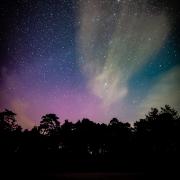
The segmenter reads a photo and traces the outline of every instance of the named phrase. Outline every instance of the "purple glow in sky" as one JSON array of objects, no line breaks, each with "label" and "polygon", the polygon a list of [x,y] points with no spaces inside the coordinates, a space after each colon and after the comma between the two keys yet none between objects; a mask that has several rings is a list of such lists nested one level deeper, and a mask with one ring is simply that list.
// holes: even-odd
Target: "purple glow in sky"
[{"label": "purple glow in sky", "polygon": [[136,1],[100,0],[79,0],[75,1],[67,0],[58,1],[44,0],[8,1],[0,1],[0,110],[7,108],[17,113],[17,121],[25,128],[30,128],[39,123],[43,115],[47,113],[56,113],[60,118],[61,123],[66,119],[74,122],[83,118],[89,118],[94,121],[102,123],[108,123],[113,117],[117,117],[122,121],[132,122],[143,116],[151,107],[158,107],[168,104],[180,111],[179,93],[180,87],[178,80],[180,76],[179,55],[179,30],[177,10],[173,3],[145,0]]}]

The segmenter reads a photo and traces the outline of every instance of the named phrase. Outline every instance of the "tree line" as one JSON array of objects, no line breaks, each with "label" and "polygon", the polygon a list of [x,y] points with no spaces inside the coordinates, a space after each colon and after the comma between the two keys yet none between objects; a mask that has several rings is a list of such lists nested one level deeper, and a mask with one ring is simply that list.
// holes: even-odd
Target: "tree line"
[{"label": "tree line", "polygon": [[128,123],[120,122],[117,118],[113,118],[108,124],[99,124],[85,118],[75,123],[69,122],[67,119],[61,126],[59,119],[56,114],[47,114],[42,117],[39,126],[34,126],[31,130],[23,129],[17,122],[15,113],[6,109],[2,112],[0,112],[0,144],[1,146],[0,151],[21,153],[26,152],[33,153],[54,152],[65,155],[80,156],[88,157],[89,156],[117,156],[124,153],[127,154],[133,152],[151,153],[156,152],[178,152],[180,147],[180,117],[177,111],[172,108],[168,105],[166,105],[160,109],[152,108],[145,117],[145,118],[135,122],[132,126]]}]

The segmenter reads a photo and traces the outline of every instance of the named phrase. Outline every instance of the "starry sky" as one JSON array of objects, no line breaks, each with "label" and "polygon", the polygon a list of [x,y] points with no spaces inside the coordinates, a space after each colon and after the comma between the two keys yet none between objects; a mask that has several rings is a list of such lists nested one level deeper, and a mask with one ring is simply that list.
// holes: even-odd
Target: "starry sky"
[{"label": "starry sky", "polygon": [[108,123],[114,116],[125,122],[133,122],[143,117],[149,111],[151,107],[159,107],[168,104],[180,112],[180,60],[179,62],[180,54],[180,33],[180,12],[178,8],[178,1],[158,0],[39,0],[35,1],[31,0],[0,0],[0,110],[7,108],[17,113],[17,119],[20,125],[24,128],[31,128],[39,123],[41,116],[47,113],[56,113],[62,122],[66,119],[75,122],[80,119],[87,117],[96,122],[103,123]]}]

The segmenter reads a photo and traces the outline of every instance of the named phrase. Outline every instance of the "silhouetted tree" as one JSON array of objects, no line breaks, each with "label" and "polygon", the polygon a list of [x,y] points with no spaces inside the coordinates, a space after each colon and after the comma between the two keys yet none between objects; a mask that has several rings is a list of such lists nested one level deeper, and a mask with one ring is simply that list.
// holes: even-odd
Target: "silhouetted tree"
[{"label": "silhouetted tree", "polygon": [[38,127],[40,134],[44,135],[48,135],[49,136],[54,134],[57,133],[60,127],[60,122],[57,120],[60,118],[55,115],[57,114],[47,114],[44,116],[42,116],[39,128]]},{"label": "silhouetted tree", "polygon": [[151,108],[151,111],[146,115],[145,119],[140,119],[140,121],[135,122],[134,125],[135,132],[136,138],[138,144],[137,145],[138,148],[145,152],[149,151],[158,152],[162,152],[175,151],[177,150],[179,145],[178,146],[177,136],[179,136],[180,134],[178,129],[177,131],[177,126],[179,130],[179,122],[180,124],[178,112],[174,110],[174,109],[167,105],[164,106],[166,107],[162,107],[160,112],[157,108]]},{"label": "silhouetted tree", "polygon": [[13,112],[7,109],[6,109],[2,112],[0,112],[0,133],[4,132],[6,133],[15,131],[19,130],[17,131],[21,131],[21,127],[17,124],[17,122],[15,118],[16,114]]},{"label": "silhouetted tree", "polygon": [[113,118],[110,122],[108,127],[109,131],[109,151],[112,155],[117,157],[117,156],[121,157],[122,153],[126,152],[130,149],[129,148],[131,133],[131,127],[129,123],[125,123],[121,122],[116,118]]},{"label": "silhouetted tree", "polygon": [[19,148],[20,143],[21,129],[22,129],[21,126],[18,125],[15,117],[16,115],[15,113],[7,109],[6,109],[2,112],[0,112],[0,151],[7,152],[17,152]]}]

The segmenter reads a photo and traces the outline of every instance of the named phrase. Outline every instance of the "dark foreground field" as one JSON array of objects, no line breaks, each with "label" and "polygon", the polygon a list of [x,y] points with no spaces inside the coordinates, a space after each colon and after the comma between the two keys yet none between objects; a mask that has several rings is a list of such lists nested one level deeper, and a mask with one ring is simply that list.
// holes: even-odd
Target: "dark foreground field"
[{"label": "dark foreground field", "polygon": [[[126,163],[119,160],[108,161],[88,160],[66,160],[55,158],[52,154],[51,158],[55,160],[50,161],[46,158],[34,157],[36,156],[27,158],[28,154],[27,156],[12,158],[5,158],[2,162],[1,158],[0,175],[0,180],[16,179],[19,180],[66,180],[156,180],[154,179],[162,180],[160,179],[178,180],[180,179],[179,174],[178,158],[176,156],[177,161],[171,161],[163,158],[160,162],[157,161],[157,157],[155,158],[150,157],[149,159],[145,159],[145,161],[140,160],[138,161],[134,159],[129,159]],[[150,163],[150,158],[152,160]]]},{"label": "dark foreground field", "polygon": [[157,180],[165,179],[174,180],[179,180],[179,176],[175,175],[176,174],[171,174],[164,172],[164,174],[162,173],[156,173],[152,174],[144,173],[114,173],[98,172],[76,173],[52,173],[36,174],[30,173],[32,172],[26,173],[21,173],[20,170],[15,174],[11,174],[9,171],[9,174],[4,175],[6,174],[0,176],[0,179],[5,180],[11,179],[26,180],[70,180]]},{"label": "dark foreground field", "polygon": [[43,179],[56,180],[134,180],[145,179],[145,175],[141,173],[103,173],[98,172],[94,173],[93,172],[89,173],[71,173],[53,174],[49,174],[45,176],[41,175],[42,180]]}]

